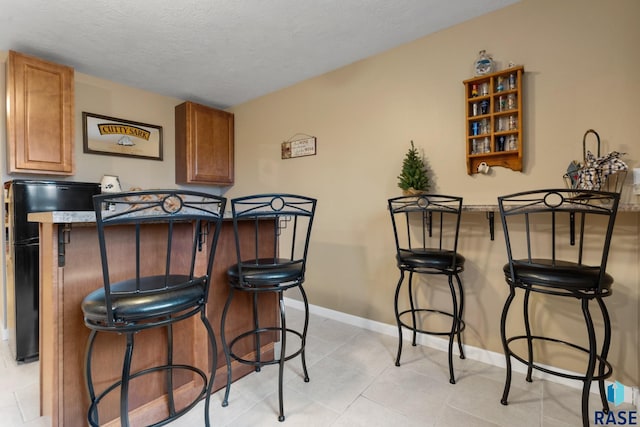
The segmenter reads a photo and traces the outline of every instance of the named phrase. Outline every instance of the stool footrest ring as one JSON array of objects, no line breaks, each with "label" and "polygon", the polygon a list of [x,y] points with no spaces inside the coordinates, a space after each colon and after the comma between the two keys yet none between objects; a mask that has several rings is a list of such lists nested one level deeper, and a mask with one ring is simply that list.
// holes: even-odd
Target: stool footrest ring
[{"label": "stool footrest ring", "polygon": [[[164,365],[154,367],[139,371],[129,376],[129,380],[154,372],[172,370],[187,370],[199,375],[203,379],[203,384],[202,388],[193,401],[184,408],[149,426],[150,427],[165,425],[170,421],[178,418],[185,414],[191,409],[196,406],[199,401],[206,395],[208,382],[207,376],[202,370],[193,366],[180,364]],[[97,406],[104,397],[117,388],[121,386],[122,379],[113,383],[106,389],[96,397],[94,401],[90,404],[88,412],[90,415],[90,424],[93,426],[99,426],[96,418]]]},{"label": "stool footrest ring", "polygon": [[432,331],[416,328],[401,320],[401,316],[412,313],[427,312],[434,313],[446,316],[453,318],[453,314],[446,312],[438,310],[432,309],[409,309],[398,313],[398,322],[404,327],[410,330],[420,333],[432,335],[438,335],[447,336],[461,332],[465,329],[465,323],[463,319],[458,319],[459,325],[460,326],[453,331],[449,330],[445,332],[441,331]]},{"label": "stool footrest ring", "polygon": [[[245,359],[239,356],[233,352],[233,346],[240,340],[249,336],[270,332],[283,332],[280,327],[275,326],[273,327],[263,327],[245,332],[235,337],[228,345],[229,356],[235,360],[245,365],[258,366],[277,364],[280,363],[280,359],[271,359],[258,361]],[[302,345],[303,336],[301,332],[288,328],[287,327],[286,332],[296,335],[300,340],[301,345],[296,351],[286,356],[283,360],[287,361],[293,359],[302,353],[304,349],[304,345]]]},{"label": "stool footrest ring", "polygon": [[[564,378],[583,381],[587,378],[583,375],[575,375],[546,368],[531,362],[531,367],[542,372],[552,375]],[[585,353],[589,353],[588,349],[579,345],[562,340],[549,337],[537,336],[532,336],[529,338],[533,341],[537,340],[546,341],[562,344]],[[607,360],[603,359],[600,355],[596,354],[596,358],[600,363],[604,363],[606,370],[601,376],[595,372],[592,381],[599,381],[610,377],[613,371],[611,364]],[[528,338],[525,334],[511,337],[507,341],[508,355],[513,357],[517,360],[526,365],[529,366],[529,362],[524,358],[517,354],[509,348],[509,344],[514,341],[525,340]]]}]

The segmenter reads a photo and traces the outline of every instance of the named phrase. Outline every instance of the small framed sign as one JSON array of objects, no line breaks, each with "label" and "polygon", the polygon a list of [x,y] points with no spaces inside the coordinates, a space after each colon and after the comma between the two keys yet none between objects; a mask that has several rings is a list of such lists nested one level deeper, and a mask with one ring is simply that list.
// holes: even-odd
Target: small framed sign
[{"label": "small framed sign", "polygon": [[306,137],[306,138],[288,141],[283,142],[281,147],[282,155],[282,159],[286,159],[298,157],[316,155],[316,137]]},{"label": "small framed sign", "polygon": [[163,160],[162,127],[154,125],[83,112],[82,116],[83,126],[83,153],[131,157],[155,160]]}]

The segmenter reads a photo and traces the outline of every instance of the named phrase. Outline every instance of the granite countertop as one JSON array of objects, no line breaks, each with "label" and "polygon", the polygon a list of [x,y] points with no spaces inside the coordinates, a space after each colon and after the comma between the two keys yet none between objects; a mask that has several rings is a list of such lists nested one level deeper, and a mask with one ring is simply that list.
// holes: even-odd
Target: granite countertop
[{"label": "granite countertop", "polygon": [[493,205],[481,205],[463,204],[462,209],[463,211],[474,212],[484,212],[499,211],[498,206],[497,204]]},{"label": "granite countertop", "polygon": [[95,211],[53,211],[51,212],[43,212],[29,213],[27,218],[29,222],[50,223],[96,223]]},{"label": "granite countertop", "polygon": [[618,211],[621,212],[640,212],[640,204],[630,203],[621,203],[619,206]]},{"label": "granite countertop", "polygon": [[[96,223],[95,211],[53,211],[49,212],[44,212],[28,213],[28,221],[32,222],[45,223]],[[229,211],[224,214],[225,219],[231,219],[231,212]]]},{"label": "granite countertop", "polygon": [[[462,210],[469,212],[499,212],[498,204],[492,205],[485,205],[477,204],[479,205],[467,204],[463,204]],[[618,207],[618,212],[640,212],[640,204],[632,203],[620,203]]]}]

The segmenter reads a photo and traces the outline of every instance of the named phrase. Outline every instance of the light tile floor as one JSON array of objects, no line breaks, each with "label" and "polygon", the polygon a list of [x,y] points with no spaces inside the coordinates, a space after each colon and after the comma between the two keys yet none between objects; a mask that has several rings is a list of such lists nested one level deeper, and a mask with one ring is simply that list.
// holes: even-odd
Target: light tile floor
[{"label": "light tile floor", "polygon": [[[454,359],[457,383],[449,385],[446,353],[423,346],[413,347],[407,343],[403,348],[402,367],[395,367],[396,338],[362,329],[312,314],[310,322],[307,350],[307,362],[311,382],[303,383],[299,358],[287,362],[285,374],[285,424],[277,422],[277,365],[266,367],[260,372],[248,375],[232,384],[229,407],[221,408],[222,390],[212,397],[211,414],[213,426],[243,427],[250,426],[323,426],[341,427],[436,426],[440,427],[507,426],[536,426],[553,427],[581,425],[579,390],[543,380],[527,383],[522,374],[514,373],[509,406],[502,406],[499,401],[503,390],[504,370],[473,360]],[[2,340],[0,372],[0,426],[50,427],[50,420],[38,416],[38,363],[18,364],[11,358],[7,342]],[[171,427],[193,427],[203,425],[203,402],[180,419],[170,424]],[[288,325],[301,318],[300,311],[288,309]],[[591,412],[600,408],[597,395],[591,394]],[[614,410],[635,410],[631,404],[622,404]]]}]

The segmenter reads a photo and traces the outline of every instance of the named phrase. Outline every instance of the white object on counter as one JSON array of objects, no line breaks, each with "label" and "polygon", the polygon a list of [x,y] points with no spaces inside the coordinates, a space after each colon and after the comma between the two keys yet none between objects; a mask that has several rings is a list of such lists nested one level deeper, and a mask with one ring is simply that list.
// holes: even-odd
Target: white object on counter
[{"label": "white object on counter", "polygon": [[108,175],[103,175],[101,182],[101,193],[116,193],[121,192],[121,187],[118,176]]}]

